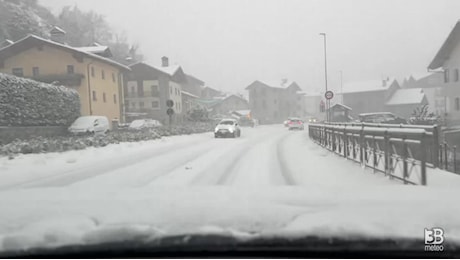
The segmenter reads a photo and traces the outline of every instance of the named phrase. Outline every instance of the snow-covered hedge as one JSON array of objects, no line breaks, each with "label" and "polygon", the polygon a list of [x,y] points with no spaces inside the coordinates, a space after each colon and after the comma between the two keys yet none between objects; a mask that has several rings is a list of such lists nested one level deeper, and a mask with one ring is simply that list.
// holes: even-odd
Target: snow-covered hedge
[{"label": "snow-covered hedge", "polygon": [[134,142],[158,139],[164,136],[182,135],[187,134],[209,132],[213,130],[214,124],[210,123],[191,123],[184,125],[171,127],[173,128],[164,127],[156,129],[148,129],[139,131],[123,130],[110,132],[106,135],[96,136],[71,136],[41,137],[36,137],[26,140],[14,140],[14,141],[4,145],[0,145],[0,156],[9,156],[12,160],[15,156],[15,154],[46,153],[51,152],[62,152],[70,150],[80,150],[89,147],[101,147],[110,144],[114,144],[122,142]]},{"label": "snow-covered hedge", "polygon": [[69,126],[80,114],[80,102],[78,93],[74,90],[61,86],[56,86],[10,75],[0,73],[0,126]]}]

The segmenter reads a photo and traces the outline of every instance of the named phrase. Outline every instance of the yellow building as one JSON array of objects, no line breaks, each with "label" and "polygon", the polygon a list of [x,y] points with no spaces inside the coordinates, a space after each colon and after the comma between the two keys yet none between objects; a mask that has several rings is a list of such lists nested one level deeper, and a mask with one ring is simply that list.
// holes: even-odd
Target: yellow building
[{"label": "yellow building", "polygon": [[123,87],[124,79],[122,75],[131,69],[106,57],[90,52],[91,48],[75,48],[53,41],[41,38],[34,35],[30,35],[10,45],[0,49],[0,72],[33,79],[44,82],[50,83],[57,82],[60,84],[77,90],[80,96],[81,104],[81,115],[96,115],[107,116],[111,122],[117,120],[124,122],[123,113],[124,102]]}]

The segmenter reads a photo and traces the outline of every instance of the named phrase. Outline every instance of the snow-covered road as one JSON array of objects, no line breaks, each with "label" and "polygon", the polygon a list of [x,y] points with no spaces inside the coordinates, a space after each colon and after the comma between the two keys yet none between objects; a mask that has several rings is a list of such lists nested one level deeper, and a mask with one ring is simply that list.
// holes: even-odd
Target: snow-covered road
[{"label": "snow-covered road", "polygon": [[460,209],[457,199],[460,195],[460,176],[436,170],[429,171],[428,187],[403,185],[330,153],[309,140],[307,131],[289,131],[281,126],[262,126],[255,128],[244,128],[240,139],[215,139],[211,133],[171,137],[151,141],[110,145],[106,147],[52,154],[23,155],[13,160],[0,157],[0,249],[12,249],[33,246],[53,246],[72,243],[93,243],[107,239],[113,239],[114,233],[147,232],[166,234],[193,232],[232,232],[236,234],[307,234],[344,236],[358,234],[371,236],[423,238],[423,229],[436,226],[445,227],[447,240],[460,240],[460,223],[457,219]]}]

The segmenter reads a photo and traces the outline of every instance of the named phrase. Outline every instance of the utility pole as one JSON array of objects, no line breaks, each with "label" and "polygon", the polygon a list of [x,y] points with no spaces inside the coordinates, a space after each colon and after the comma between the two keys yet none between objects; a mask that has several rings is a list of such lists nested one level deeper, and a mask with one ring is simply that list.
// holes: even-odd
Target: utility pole
[{"label": "utility pole", "polygon": [[[328,90],[327,75],[327,55],[326,38],[326,33],[320,33],[321,36],[323,36],[324,42],[324,56],[325,74],[325,92],[329,91]],[[330,110],[330,101],[328,98],[326,101],[326,119],[328,123],[330,119],[330,114],[329,116]]]}]

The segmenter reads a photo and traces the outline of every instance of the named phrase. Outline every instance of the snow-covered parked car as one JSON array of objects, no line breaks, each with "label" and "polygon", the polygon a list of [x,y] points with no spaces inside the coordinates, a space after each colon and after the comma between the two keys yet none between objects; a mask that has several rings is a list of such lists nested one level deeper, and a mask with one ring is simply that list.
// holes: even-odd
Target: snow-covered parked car
[{"label": "snow-covered parked car", "polygon": [[91,134],[106,133],[110,130],[110,126],[108,118],[104,116],[82,116],[78,118],[77,118],[68,129],[69,132],[73,134]]},{"label": "snow-covered parked car", "polygon": [[359,121],[365,123],[372,123],[391,124],[408,124],[407,120],[403,118],[397,116],[392,113],[388,112],[377,112],[375,113],[365,113],[359,114]]},{"label": "snow-covered parked car", "polygon": [[131,122],[129,126],[129,129],[134,130],[138,130],[150,128],[155,128],[160,127],[163,125],[158,120],[148,119],[139,119]]},{"label": "snow-covered parked car", "polygon": [[236,137],[240,137],[241,133],[241,130],[236,119],[224,119],[219,122],[215,128],[214,132],[215,138],[224,137],[231,137],[235,138]]}]

